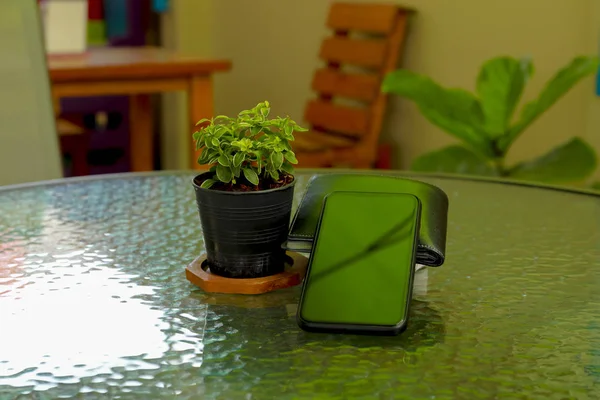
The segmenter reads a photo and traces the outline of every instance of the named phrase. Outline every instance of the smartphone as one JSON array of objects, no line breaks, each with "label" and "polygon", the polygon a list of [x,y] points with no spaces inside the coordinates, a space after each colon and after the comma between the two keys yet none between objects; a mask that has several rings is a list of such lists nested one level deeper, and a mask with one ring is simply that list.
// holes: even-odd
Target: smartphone
[{"label": "smartphone", "polygon": [[397,335],[406,329],[413,284],[421,207],[421,202],[416,196],[409,194],[357,192],[333,192],[325,197],[303,286],[296,317],[299,326],[306,331],[322,332]]}]

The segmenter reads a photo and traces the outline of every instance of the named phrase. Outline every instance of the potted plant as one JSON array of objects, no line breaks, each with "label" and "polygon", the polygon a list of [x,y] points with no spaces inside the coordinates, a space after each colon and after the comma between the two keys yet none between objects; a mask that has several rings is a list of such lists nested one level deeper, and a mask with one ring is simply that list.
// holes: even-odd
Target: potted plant
[{"label": "potted plant", "polygon": [[281,246],[286,239],[290,218],[295,180],[293,164],[298,163],[290,144],[294,139],[294,131],[307,131],[289,117],[269,119],[270,105],[266,101],[249,110],[241,111],[236,118],[224,116],[200,120],[197,125],[204,125],[192,135],[197,149],[202,151],[197,163],[210,166],[209,171],[195,176],[193,182],[204,238],[208,266],[211,273],[229,278],[254,278],[272,275],[283,271],[285,264],[285,252]]},{"label": "potted plant", "polygon": [[581,138],[575,137],[540,157],[508,166],[505,158],[513,144],[533,122],[539,118],[576,84],[584,78],[597,72],[599,65],[597,57],[580,56],[575,58],[567,65],[558,71],[546,85],[537,98],[525,104],[518,118],[513,118],[526,85],[533,74],[533,65],[529,59],[518,59],[511,57],[496,57],[485,62],[481,67],[476,84],[476,94],[460,89],[443,87],[429,77],[402,69],[389,73],[385,78],[382,85],[383,92],[396,94],[414,102],[427,120],[460,140],[461,144],[453,145],[422,155],[413,162],[411,169],[416,171],[457,173],[495,176],[552,183],[574,183],[587,179],[596,167],[596,155],[594,149]]}]

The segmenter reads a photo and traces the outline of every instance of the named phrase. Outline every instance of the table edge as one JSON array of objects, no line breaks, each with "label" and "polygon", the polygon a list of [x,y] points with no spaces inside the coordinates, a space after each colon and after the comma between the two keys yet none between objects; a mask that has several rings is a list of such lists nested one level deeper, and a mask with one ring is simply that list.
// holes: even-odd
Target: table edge
[{"label": "table edge", "polygon": [[160,78],[165,78],[188,77],[202,75],[210,75],[220,72],[226,72],[232,69],[232,61],[224,59],[208,59],[185,62],[169,63],[158,63],[148,62],[128,64],[120,64],[97,66],[54,68],[48,63],[49,74],[52,84],[83,82],[111,80],[150,80]]},{"label": "table edge", "polygon": [[[404,170],[383,170],[351,169],[311,168],[303,169],[298,167],[295,171],[299,174],[308,174],[312,175],[338,173],[347,173],[356,174],[365,173],[375,175],[383,175],[402,176],[413,179],[426,178],[488,183],[512,186],[518,186],[551,191],[555,191],[596,197],[600,198],[600,192],[594,190],[547,184],[529,181],[522,181],[472,175],[441,173],[427,173]],[[190,175],[190,179],[195,175],[204,171],[200,171],[183,169],[184,170],[171,170],[140,172],[132,172],[105,174],[65,178],[0,186],[0,194],[12,191],[42,187],[49,187],[104,180],[127,179],[159,176],[180,175]]]}]

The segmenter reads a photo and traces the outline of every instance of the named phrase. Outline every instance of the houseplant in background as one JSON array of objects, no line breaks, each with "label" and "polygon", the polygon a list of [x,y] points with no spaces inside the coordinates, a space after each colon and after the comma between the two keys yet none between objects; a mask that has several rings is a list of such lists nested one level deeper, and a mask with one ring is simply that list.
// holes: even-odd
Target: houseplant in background
[{"label": "houseplant in background", "polygon": [[240,112],[236,118],[224,116],[200,120],[197,125],[205,125],[192,135],[197,149],[202,151],[197,163],[210,166],[209,171],[198,175],[193,179],[193,183],[203,231],[207,260],[211,273],[228,278],[254,278],[277,274],[284,269],[285,253],[281,246],[286,238],[289,225],[295,180],[293,166],[297,161],[290,144],[294,139],[293,132],[306,130],[288,117],[269,119],[270,107],[269,102],[261,102],[254,108]]},{"label": "houseplant in background", "polygon": [[444,172],[509,177],[513,179],[533,180],[550,183],[572,183],[582,181],[594,171],[596,164],[596,153],[582,138],[575,137],[538,158],[509,166],[505,162],[507,153],[517,138],[537,119],[583,78],[598,71],[598,59],[594,57],[577,57],[550,80],[536,99],[526,104],[517,119],[513,122],[513,115],[519,103],[524,87],[533,73],[533,66],[530,60],[507,57],[498,57],[489,60],[481,67],[477,81],[477,93],[473,94],[465,90],[443,87],[428,77],[406,70],[397,70],[388,74],[383,81],[382,88],[384,92],[397,94],[414,102],[428,121],[461,140],[462,144],[449,146],[418,157],[411,166],[411,170],[431,172]]}]

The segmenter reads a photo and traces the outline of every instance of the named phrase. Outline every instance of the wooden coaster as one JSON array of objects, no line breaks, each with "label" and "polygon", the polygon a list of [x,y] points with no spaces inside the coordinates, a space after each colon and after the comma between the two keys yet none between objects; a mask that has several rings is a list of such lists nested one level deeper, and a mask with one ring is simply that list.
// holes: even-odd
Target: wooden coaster
[{"label": "wooden coaster", "polygon": [[257,309],[274,308],[281,309],[282,307],[286,308],[290,305],[297,308],[298,296],[297,290],[282,290],[255,295],[236,294],[226,293],[209,293],[202,290],[192,291],[190,295],[201,302],[202,304],[250,309]]},{"label": "wooden coaster", "polygon": [[286,252],[287,256],[292,260],[291,265],[286,263],[284,272],[274,275],[266,277],[242,279],[236,278],[227,278],[212,274],[204,265],[206,260],[206,254],[195,259],[191,264],[186,267],[186,278],[193,284],[201,288],[206,292],[215,293],[246,294],[260,294],[295,286],[301,283],[305,275],[308,259],[298,253],[292,252]]}]

